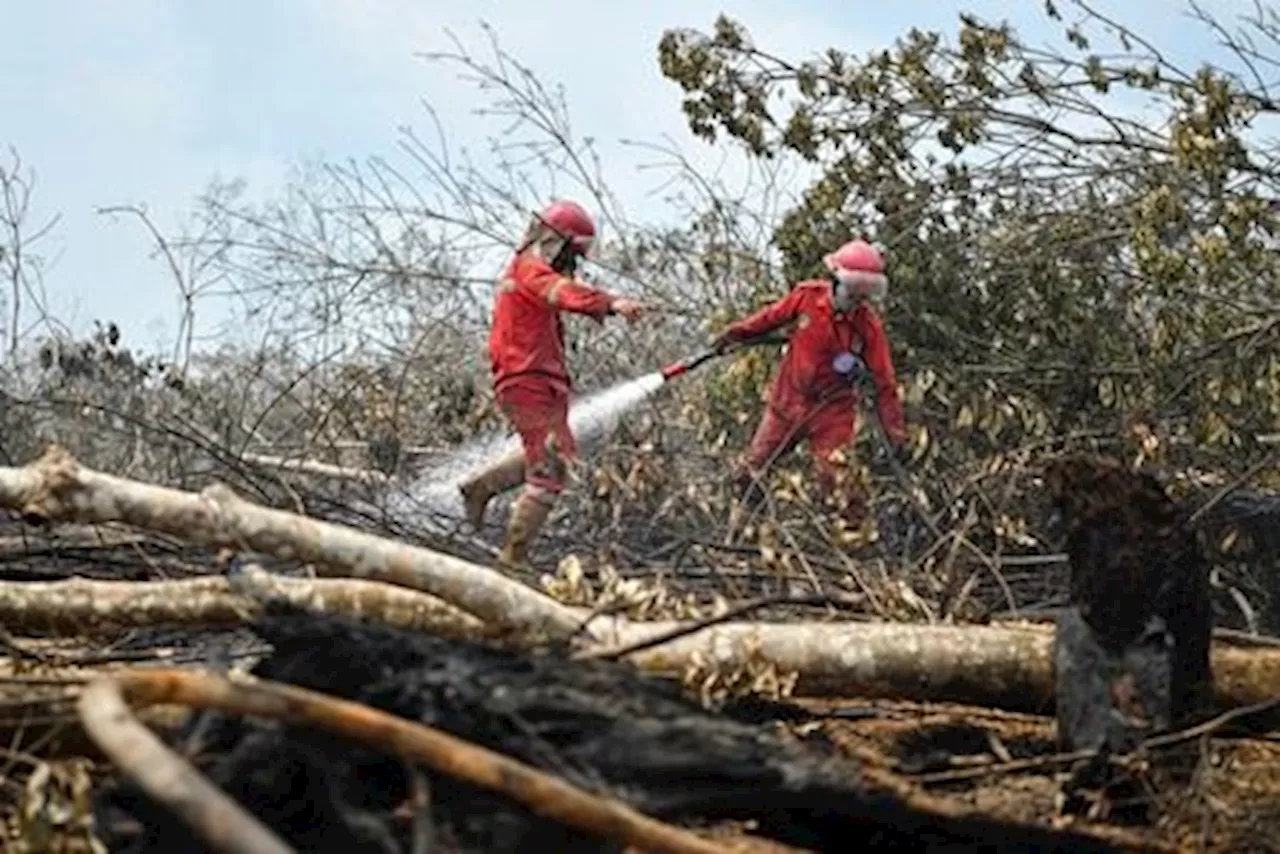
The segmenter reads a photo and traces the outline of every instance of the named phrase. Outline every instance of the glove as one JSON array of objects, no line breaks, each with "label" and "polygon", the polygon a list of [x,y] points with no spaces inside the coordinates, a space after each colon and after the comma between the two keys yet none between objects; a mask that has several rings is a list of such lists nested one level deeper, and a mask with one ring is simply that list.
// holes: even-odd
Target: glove
[{"label": "glove", "polygon": [[737,340],[737,336],[732,330],[726,329],[714,337],[711,341],[709,346],[715,353],[720,354],[724,353]]},{"label": "glove", "polygon": [[624,297],[615,297],[611,303],[610,310],[612,313],[620,315],[630,322],[634,323],[643,315],[645,308],[642,304],[635,300]]}]

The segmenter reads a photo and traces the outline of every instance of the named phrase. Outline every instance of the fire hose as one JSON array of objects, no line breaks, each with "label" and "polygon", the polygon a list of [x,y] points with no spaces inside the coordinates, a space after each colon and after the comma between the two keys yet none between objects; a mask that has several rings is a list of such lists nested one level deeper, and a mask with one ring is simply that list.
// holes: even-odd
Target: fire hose
[{"label": "fire hose", "polygon": [[744,348],[773,345],[781,345],[787,343],[788,339],[784,336],[771,335],[756,338],[736,343],[730,347],[723,349],[710,348],[701,352],[663,367],[660,371],[664,381],[668,381],[684,374],[698,367],[716,357],[728,355]]}]

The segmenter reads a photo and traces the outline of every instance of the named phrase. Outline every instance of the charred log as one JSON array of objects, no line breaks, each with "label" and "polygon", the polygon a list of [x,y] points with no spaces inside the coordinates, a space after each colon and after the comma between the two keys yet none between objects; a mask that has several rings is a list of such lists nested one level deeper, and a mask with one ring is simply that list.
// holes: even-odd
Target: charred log
[{"label": "charred log", "polygon": [[[476,643],[428,637],[346,620],[279,613],[256,622],[255,629],[275,650],[254,670],[257,675],[350,699],[446,730],[667,821],[692,822],[731,818],[756,820],[759,834],[816,851],[847,851],[850,838],[873,850],[1095,851],[1117,850],[1090,837],[924,808],[853,763],[764,727],[705,711],[668,681],[643,676],[626,664],[601,661],[568,662],[561,658],[497,650]],[[216,718],[206,728],[197,765],[218,785],[301,851],[409,852],[412,818],[403,807],[410,798],[410,774],[397,759],[366,751],[316,731]],[[618,847],[565,829],[499,797],[422,769],[431,793],[430,815],[439,851],[617,851]],[[207,851],[189,831],[126,784],[100,795],[99,815],[112,852]],[[128,834],[120,826],[123,815],[141,824],[142,833]]]}]

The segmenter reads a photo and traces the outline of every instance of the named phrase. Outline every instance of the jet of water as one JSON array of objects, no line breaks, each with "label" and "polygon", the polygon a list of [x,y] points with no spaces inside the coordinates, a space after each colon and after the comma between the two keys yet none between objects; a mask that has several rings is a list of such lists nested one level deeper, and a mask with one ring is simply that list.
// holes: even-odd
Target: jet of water
[{"label": "jet of water", "polygon": [[582,442],[592,441],[615,426],[620,417],[638,405],[663,386],[664,379],[661,373],[656,371],[593,394],[571,406],[569,417],[570,427]]},{"label": "jet of water", "polygon": [[[425,472],[401,493],[389,497],[387,509],[395,515],[418,515],[423,512],[458,519],[462,518],[462,506],[458,484],[519,447],[519,438],[512,435],[491,435],[480,437],[456,450],[445,459]],[[663,386],[665,380],[661,372],[656,371],[594,393],[572,403],[569,415],[570,427],[579,443],[586,444],[608,432],[626,412],[638,405]]]}]

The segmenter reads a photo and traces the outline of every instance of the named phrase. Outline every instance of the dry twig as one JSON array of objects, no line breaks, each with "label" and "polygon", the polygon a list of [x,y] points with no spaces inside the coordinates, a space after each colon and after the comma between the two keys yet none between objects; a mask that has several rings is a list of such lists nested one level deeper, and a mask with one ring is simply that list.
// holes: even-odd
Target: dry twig
[{"label": "dry twig", "polygon": [[352,481],[367,485],[384,486],[391,482],[392,478],[382,471],[337,465],[309,459],[296,459],[267,455],[246,453],[242,457],[246,462],[278,470],[340,480]]}]

